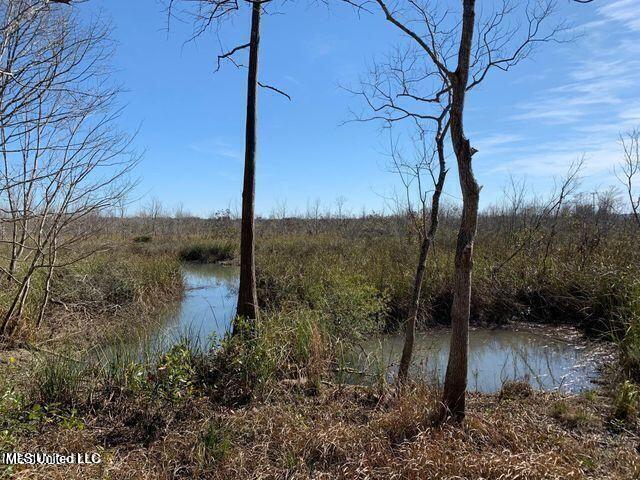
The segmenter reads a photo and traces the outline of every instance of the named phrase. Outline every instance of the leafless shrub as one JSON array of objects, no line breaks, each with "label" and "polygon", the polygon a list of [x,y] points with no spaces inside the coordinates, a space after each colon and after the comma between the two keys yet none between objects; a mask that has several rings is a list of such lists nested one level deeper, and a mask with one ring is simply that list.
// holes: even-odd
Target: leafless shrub
[{"label": "leafless shrub", "polygon": [[640,228],[640,195],[637,184],[640,177],[640,129],[634,129],[621,136],[620,139],[623,150],[623,160],[617,172],[618,177],[625,188],[633,216],[638,227]]},{"label": "leafless shrub", "polygon": [[55,268],[75,262],[90,255],[100,247],[79,251],[77,245],[95,233],[102,213],[117,206],[132,186],[127,177],[139,158],[131,149],[131,136],[120,131],[116,125],[120,111],[116,103],[119,89],[109,83],[109,61],[113,48],[109,38],[109,26],[98,19],[87,25],[82,24],[70,9],[27,0],[0,1],[0,24],[5,26],[0,33],[0,155],[3,161],[0,176],[0,211],[4,234],[0,242],[10,248],[8,254],[3,253],[2,280],[10,291],[10,301],[1,321],[0,334],[6,334],[18,325],[30,295],[32,281],[36,272],[46,272],[35,324],[40,325],[50,298],[51,282]]}]

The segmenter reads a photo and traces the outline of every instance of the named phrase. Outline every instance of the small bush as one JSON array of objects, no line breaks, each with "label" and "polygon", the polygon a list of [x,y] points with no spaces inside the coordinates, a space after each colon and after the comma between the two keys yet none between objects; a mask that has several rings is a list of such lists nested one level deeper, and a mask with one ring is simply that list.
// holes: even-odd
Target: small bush
[{"label": "small bush", "polygon": [[341,271],[333,269],[328,271],[322,282],[310,286],[308,293],[308,299],[312,306],[325,314],[331,321],[336,330],[337,334],[343,337],[357,336],[378,331],[382,328],[386,306],[386,300],[384,295],[366,282],[364,278]]},{"label": "small bush", "polygon": [[619,390],[615,398],[613,415],[616,420],[627,420],[636,416],[638,408],[638,387],[632,382],[627,380],[620,385]]},{"label": "small bush", "polygon": [[530,397],[533,393],[533,390],[530,384],[524,381],[511,380],[504,382],[500,391],[499,397],[502,401],[502,399],[513,399]]},{"label": "small bush", "polygon": [[152,237],[148,235],[141,235],[133,238],[133,241],[136,243],[148,243],[152,241]]},{"label": "small bush", "polygon": [[229,242],[207,242],[205,243],[198,243],[182,248],[179,252],[179,258],[183,261],[205,263],[213,263],[232,260],[234,257],[235,249],[233,244]]},{"label": "small bush", "polygon": [[73,358],[66,352],[39,355],[30,371],[29,398],[33,403],[43,405],[56,405],[62,407],[72,407],[81,402],[82,381],[86,372],[83,363]]},{"label": "small bush", "polygon": [[152,377],[156,385],[156,390],[171,400],[177,400],[188,396],[192,394],[194,390],[194,386],[197,381],[196,368],[195,366],[196,358],[203,355],[188,342],[183,341],[170,348],[160,359]]}]

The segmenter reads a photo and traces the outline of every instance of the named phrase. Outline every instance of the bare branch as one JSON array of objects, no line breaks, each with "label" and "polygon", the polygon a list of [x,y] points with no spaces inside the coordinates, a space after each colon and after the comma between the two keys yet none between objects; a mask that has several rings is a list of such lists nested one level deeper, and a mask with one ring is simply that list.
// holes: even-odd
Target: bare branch
[{"label": "bare branch", "polygon": [[221,65],[221,62],[223,59],[230,58],[233,62],[238,68],[238,64],[235,63],[231,57],[237,52],[241,50],[249,48],[250,44],[246,43],[247,44],[240,45],[225,53],[217,56],[217,65],[216,72],[220,69]]},{"label": "bare branch", "polygon": [[275,87],[258,81],[258,85],[261,87],[266,89],[271,90],[285,97],[289,100],[291,101],[292,100],[291,96],[286,93],[283,91]]}]

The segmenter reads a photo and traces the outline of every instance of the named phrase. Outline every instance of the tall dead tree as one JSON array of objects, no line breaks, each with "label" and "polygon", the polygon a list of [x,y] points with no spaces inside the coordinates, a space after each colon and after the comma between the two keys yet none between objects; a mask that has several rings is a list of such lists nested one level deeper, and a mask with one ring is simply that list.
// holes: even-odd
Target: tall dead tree
[{"label": "tall dead tree", "polygon": [[260,3],[252,3],[249,61],[247,80],[247,99],[245,157],[243,187],[240,253],[241,257],[240,278],[236,316],[248,319],[258,319],[258,307],[255,266],[255,227],[254,223],[255,205],[255,180],[257,137],[257,100],[259,47],[260,43],[260,27],[261,7]]},{"label": "tall dead tree", "polygon": [[[218,70],[223,60],[227,60],[240,69],[245,66],[236,61],[236,55],[247,49],[249,53],[249,60],[247,70],[247,93],[245,143],[245,157],[243,181],[240,253],[240,280],[236,316],[236,320],[242,318],[249,321],[249,327],[259,316],[256,284],[255,263],[255,181],[256,162],[258,138],[257,133],[257,105],[258,99],[257,88],[262,87],[282,95],[290,100],[289,95],[275,87],[260,81],[259,71],[260,24],[263,11],[272,0],[197,0],[193,1],[183,0],[181,1],[198,4],[196,10],[189,12],[196,20],[195,36],[199,36],[211,27],[220,28],[223,22],[241,9],[241,5],[246,4],[250,6],[251,25],[250,30],[250,37],[248,42],[234,47],[218,56]],[[169,5],[169,15],[172,16],[172,6],[179,0],[170,0]],[[234,332],[237,332],[237,320],[234,324]]]},{"label": "tall dead tree", "polygon": [[[468,327],[469,323],[474,240],[477,226],[480,187],[475,178],[471,161],[476,151],[467,138],[464,126],[464,114],[467,92],[481,83],[492,69],[508,70],[528,56],[537,44],[556,40],[559,33],[565,29],[562,25],[546,29],[544,25],[555,9],[554,0],[542,0],[523,7],[519,3],[506,0],[494,10],[477,18],[475,0],[462,0],[441,11],[438,4],[427,1],[417,2],[413,0],[394,2],[391,6],[384,0],[375,0],[388,22],[401,31],[422,54],[424,61],[437,71],[445,83],[444,88],[434,96],[414,95],[408,97],[417,103],[404,108],[407,118],[415,118],[415,113],[439,101],[442,95],[450,96],[449,125],[451,146],[456,159],[463,204],[456,248],[453,295],[451,314],[452,332],[449,360],[444,383],[442,418],[460,421],[464,418],[468,363]],[[515,16],[522,16],[527,20],[521,25],[518,21],[509,22]]]}]

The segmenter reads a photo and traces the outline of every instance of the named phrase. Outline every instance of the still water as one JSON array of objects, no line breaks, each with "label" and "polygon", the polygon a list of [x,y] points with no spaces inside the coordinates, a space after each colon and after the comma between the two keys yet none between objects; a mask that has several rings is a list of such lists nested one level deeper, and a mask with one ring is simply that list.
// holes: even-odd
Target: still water
[{"label": "still water", "polygon": [[[561,389],[567,391],[579,391],[594,385],[590,382],[596,378],[598,365],[607,360],[607,352],[599,345],[585,341],[574,330],[536,329],[494,329],[483,328],[470,330],[469,347],[469,389],[485,392],[498,391],[504,381],[515,379],[528,381],[533,387],[546,390]],[[204,345],[213,338],[221,338],[229,328],[235,311],[239,272],[236,267],[216,265],[184,264],[183,273],[187,289],[182,301],[168,316],[160,332],[165,338],[177,338],[186,335]],[[435,382],[442,381],[448,356],[450,333],[445,329],[434,329],[417,335],[412,371],[414,375],[421,375]],[[363,342],[361,352],[353,362],[353,366],[371,375],[373,369],[393,380],[402,348],[402,335],[381,335]]]},{"label": "still water", "polygon": [[169,311],[161,333],[165,336],[174,339],[187,336],[204,346],[212,340],[222,338],[229,328],[236,309],[237,291],[239,280],[239,268],[224,265],[185,263],[182,267],[182,272],[186,289],[185,293],[179,305],[174,309]]},{"label": "still water", "polygon": [[[598,375],[598,367],[609,358],[609,353],[605,346],[584,340],[578,333],[571,329],[537,328],[524,328],[493,329],[487,328],[470,329],[469,335],[468,388],[473,391],[490,392],[498,391],[506,380],[525,380],[534,388],[545,390],[559,390],[575,392],[591,388]],[[415,376],[420,375],[435,383],[443,382],[449,353],[450,332],[440,328],[417,334],[411,372]],[[390,381],[395,377],[398,367],[397,363],[402,353],[403,339],[402,335],[386,335],[366,342],[356,362],[359,366],[376,364],[379,375],[385,375]]]}]

